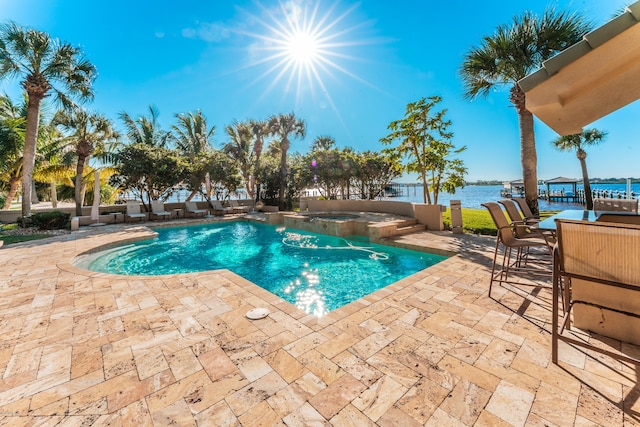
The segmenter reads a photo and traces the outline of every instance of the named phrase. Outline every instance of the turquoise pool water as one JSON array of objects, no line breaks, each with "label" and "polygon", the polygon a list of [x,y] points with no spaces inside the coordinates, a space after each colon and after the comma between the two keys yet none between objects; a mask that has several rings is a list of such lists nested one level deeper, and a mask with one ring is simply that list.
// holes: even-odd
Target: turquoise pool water
[{"label": "turquoise pool water", "polygon": [[79,260],[78,265],[93,271],[127,275],[161,275],[220,269],[228,269],[288,301],[309,313],[320,316],[445,259],[443,256],[372,244],[360,237],[340,238],[249,222],[233,222],[157,229],[157,239],[130,244],[89,255]]}]

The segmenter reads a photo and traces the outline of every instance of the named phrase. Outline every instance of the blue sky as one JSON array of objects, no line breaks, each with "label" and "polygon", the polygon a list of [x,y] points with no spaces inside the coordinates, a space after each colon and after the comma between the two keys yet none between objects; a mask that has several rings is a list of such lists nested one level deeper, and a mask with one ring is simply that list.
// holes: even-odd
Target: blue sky
[{"label": "blue sky", "polygon": [[[322,32],[314,75],[298,74],[291,65],[272,56],[289,52],[280,48],[287,32],[292,31],[284,16],[291,2],[255,1],[75,0],[0,0],[0,21],[9,20],[38,29],[83,48],[86,56],[98,69],[94,101],[87,107],[111,117],[119,127],[118,113],[124,111],[135,117],[147,113],[151,103],[159,109],[161,126],[168,130],[176,114],[200,109],[216,128],[215,141],[219,147],[226,141],[224,127],[235,120],[264,119],[273,114],[293,112],[307,122],[307,138],[292,142],[292,151],[306,152],[315,136],[332,135],[340,147],[350,146],[359,151],[382,149],[379,139],[387,135],[389,122],[403,117],[406,104],[426,96],[441,95],[451,121],[455,145],[468,147],[462,157],[469,170],[467,180],[514,179],[521,177],[517,115],[508,100],[508,87],[472,102],[465,100],[458,71],[465,53],[501,25],[527,9],[541,13],[550,4],[558,9],[581,12],[597,26],[607,22],[628,0],[523,1],[503,0],[455,5],[442,1],[415,0],[377,1],[297,1],[312,28]],[[640,147],[633,124],[640,118],[640,104],[636,102],[590,125],[609,132],[605,144],[589,150],[588,164],[591,177],[640,177]],[[580,177],[579,164],[573,153],[559,153],[550,144],[557,135],[540,121],[536,121],[539,180],[559,176]],[[2,81],[0,90],[17,97],[20,91],[16,81]]]}]

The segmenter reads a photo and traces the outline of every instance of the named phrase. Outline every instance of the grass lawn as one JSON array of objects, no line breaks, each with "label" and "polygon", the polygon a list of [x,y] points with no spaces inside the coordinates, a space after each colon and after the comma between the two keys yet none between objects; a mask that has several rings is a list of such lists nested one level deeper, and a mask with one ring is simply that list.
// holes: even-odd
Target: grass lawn
[{"label": "grass lawn", "polygon": [[18,228],[18,224],[7,224],[2,226],[2,230],[0,233],[0,241],[3,241],[3,245],[9,245],[14,243],[18,243],[28,241],[41,239],[51,237],[51,235],[45,234],[19,235],[6,235],[2,232],[6,231],[13,230]]},{"label": "grass lawn", "polygon": [[[488,235],[497,235],[497,229],[487,209],[474,209],[462,208],[462,220],[464,232],[468,233]],[[451,229],[451,214],[449,207],[443,215],[443,221],[446,229]],[[542,211],[539,216],[543,219],[558,213],[557,211]]]}]

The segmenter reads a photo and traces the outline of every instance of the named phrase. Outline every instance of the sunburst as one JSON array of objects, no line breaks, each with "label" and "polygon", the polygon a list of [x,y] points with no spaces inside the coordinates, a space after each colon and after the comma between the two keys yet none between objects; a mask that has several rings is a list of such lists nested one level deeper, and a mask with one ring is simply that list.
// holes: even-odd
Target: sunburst
[{"label": "sunburst", "polygon": [[307,65],[311,65],[318,61],[322,54],[318,38],[312,33],[305,31],[297,31],[287,38],[285,46],[288,58],[288,61],[294,62],[298,66]]},{"label": "sunburst", "polygon": [[356,30],[369,24],[367,22],[351,26],[346,23],[348,17],[358,6],[352,6],[341,13],[337,12],[338,2],[321,13],[321,1],[314,2],[313,8],[302,0],[295,0],[286,2],[279,2],[279,7],[271,11],[258,2],[262,17],[247,13],[251,21],[264,28],[264,33],[241,31],[241,33],[257,40],[252,47],[253,58],[247,67],[266,66],[266,70],[254,80],[254,84],[267,80],[271,80],[263,92],[262,98],[273,92],[276,86],[285,83],[285,93],[295,92],[296,105],[299,105],[309,92],[314,98],[320,93],[337,113],[336,107],[323,79],[334,78],[340,73],[369,86],[373,86],[340,64],[359,59],[349,53],[348,48],[359,45],[376,43],[376,40],[353,40]]}]

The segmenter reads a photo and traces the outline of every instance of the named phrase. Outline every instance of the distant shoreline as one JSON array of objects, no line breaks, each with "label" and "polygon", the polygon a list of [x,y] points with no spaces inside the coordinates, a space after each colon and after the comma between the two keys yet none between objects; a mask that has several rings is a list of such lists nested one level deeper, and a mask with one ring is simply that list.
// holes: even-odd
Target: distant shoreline
[{"label": "distant shoreline", "polygon": [[[489,181],[481,180],[479,181],[471,182],[466,182],[464,186],[489,186],[502,185],[506,182],[510,182],[507,180],[491,180]],[[594,178],[589,179],[590,184],[626,184],[627,178],[606,179]],[[421,183],[416,181],[417,182],[393,182],[393,184],[404,185],[422,185]],[[632,184],[640,183],[640,178],[630,178]],[[545,184],[544,180],[540,180],[538,185],[543,185]],[[582,180],[578,178],[578,184],[582,184]]]}]

